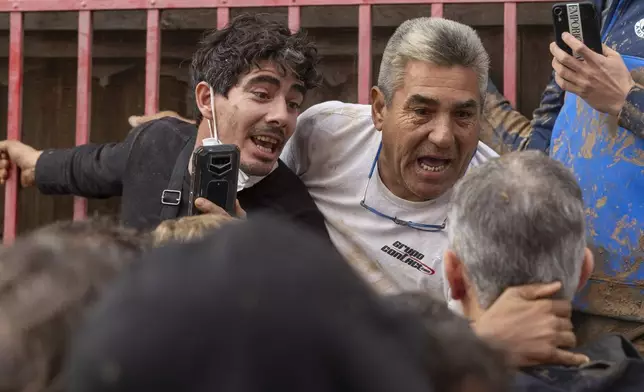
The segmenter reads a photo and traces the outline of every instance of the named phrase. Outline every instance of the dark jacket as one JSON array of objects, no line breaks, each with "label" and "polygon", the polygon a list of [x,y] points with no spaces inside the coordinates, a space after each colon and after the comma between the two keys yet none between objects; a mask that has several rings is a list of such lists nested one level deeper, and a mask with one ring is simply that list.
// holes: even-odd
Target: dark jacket
[{"label": "dark jacket", "polygon": [[548,366],[538,366],[527,368],[517,375],[515,391],[532,392],[639,392],[644,391],[644,361],[630,342],[619,335],[607,335],[589,344],[574,350],[588,356],[592,362],[580,367]]},{"label": "dark jacket", "polygon": [[[161,222],[161,194],[168,186],[175,163],[181,151],[189,144],[194,145],[196,138],[196,126],[171,117],[167,117],[146,123],[133,129],[122,143],[90,144],[67,149],[44,150],[36,165],[36,184],[43,194],[69,194],[90,198],[105,198],[122,195],[121,210],[121,221],[127,226],[142,229],[152,229]],[[238,193],[238,200],[249,216],[261,210],[270,210],[295,222],[306,226],[318,233],[328,237],[323,217],[317,208],[304,185],[295,174],[280,161],[278,168],[257,184]],[[183,196],[177,215],[182,216],[187,214],[187,181],[184,181]],[[189,170],[186,164],[185,173]]]}]

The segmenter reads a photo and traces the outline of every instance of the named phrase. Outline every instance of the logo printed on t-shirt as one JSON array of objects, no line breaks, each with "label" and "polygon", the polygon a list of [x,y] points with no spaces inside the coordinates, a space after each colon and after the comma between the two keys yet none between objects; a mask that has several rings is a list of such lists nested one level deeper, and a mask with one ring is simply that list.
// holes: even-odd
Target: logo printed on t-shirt
[{"label": "logo printed on t-shirt", "polygon": [[421,261],[425,256],[425,255],[414,249],[396,240],[391,246],[386,245],[381,248],[382,251],[392,257],[399,260],[408,265],[428,275],[434,275],[435,271]]},{"label": "logo printed on t-shirt", "polygon": [[634,28],[636,35],[640,38],[644,38],[644,19],[640,19],[635,25]]}]

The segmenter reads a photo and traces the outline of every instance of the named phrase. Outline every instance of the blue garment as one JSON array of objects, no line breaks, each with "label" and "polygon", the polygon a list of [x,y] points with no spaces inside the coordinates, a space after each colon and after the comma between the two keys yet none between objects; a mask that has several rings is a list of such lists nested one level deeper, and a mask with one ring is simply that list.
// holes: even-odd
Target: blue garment
[{"label": "blue garment", "polygon": [[[564,103],[564,92],[556,83],[553,77],[543,93],[540,105],[533,113],[532,121],[514,110],[506,98],[502,96],[490,80],[488,86],[485,107],[485,116],[490,129],[485,129],[485,123],[482,131],[490,133],[485,141],[498,152],[510,150],[535,149],[547,151],[551,148],[553,127]],[[637,57],[644,57],[644,0],[615,1],[594,0],[598,12],[602,10],[602,15],[605,43],[621,54]],[[620,125],[640,138],[644,138],[644,89],[640,86],[633,88],[627,98],[627,104],[618,119]],[[640,85],[644,85],[644,69],[633,72],[633,77]],[[608,32],[609,23],[614,20],[615,22]]]},{"label": "blue garment", "polygon": [[[635,321],[644,321],[644,139],[631,131],[619,126],[614,118],[593,109],[580,98],[570,93],[566,93],[563,106],[556,118],[551,137],[551,156],[571,168],[580,184],[587,209],[587,230],[595,258],[595,270],[588,284],[575,300],[575,307],[585,312]],[[639,21],[644,26],[644,0],[621,0],[614,5],[603,31],[603,41],[621,53],[629,70],[644,70],[644,37],[638,37],[635,28]],[[632,104],[644,109],[644,92],[633,92]],[[636,55],[624,54],[632,51],[637,51]]]}]

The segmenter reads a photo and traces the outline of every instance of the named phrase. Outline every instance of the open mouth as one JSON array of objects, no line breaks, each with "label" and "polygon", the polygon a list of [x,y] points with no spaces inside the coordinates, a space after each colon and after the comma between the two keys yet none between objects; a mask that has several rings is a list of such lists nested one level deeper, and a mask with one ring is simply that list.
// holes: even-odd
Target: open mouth
[{"label": "open mouth", "polygon": [[261,135],[257,136],[252,136],[251,139],[258,149],[264,153],[273,154],[277,151],[281,143],[278,139],[268,136]]},{"label": "open mouth", "polygon": [[451,159],[441,158],[435,157],[425,156],[417,159],[419,165],[422,170],[429,172],[435,172],[435,173],[444,171],[448,168],[451,163]]}]

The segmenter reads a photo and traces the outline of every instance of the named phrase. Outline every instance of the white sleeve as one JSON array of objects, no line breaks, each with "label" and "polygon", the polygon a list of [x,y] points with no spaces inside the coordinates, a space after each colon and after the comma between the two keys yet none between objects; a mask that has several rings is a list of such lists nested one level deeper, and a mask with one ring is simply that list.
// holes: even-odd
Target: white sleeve
[{"label": "white sleeve", "polygon": [[297,120],[296,130],[293,135],[286,144],[281,154],[280,158],[296,175],[301,176],[307,172],[311,163],[311,152],[310,148],[311,136],[314,132],[319,132],[319,123],[323,117],[319,113],[328,106],[326,102],[311,107],[300,114]]}]

